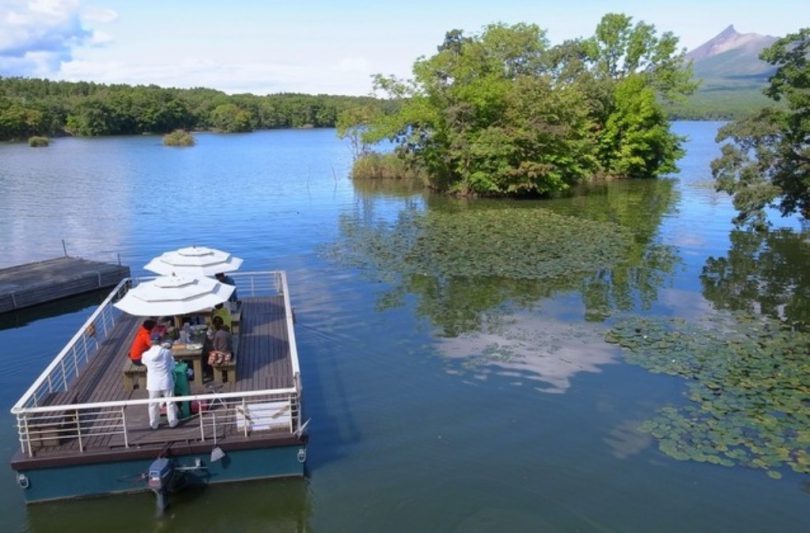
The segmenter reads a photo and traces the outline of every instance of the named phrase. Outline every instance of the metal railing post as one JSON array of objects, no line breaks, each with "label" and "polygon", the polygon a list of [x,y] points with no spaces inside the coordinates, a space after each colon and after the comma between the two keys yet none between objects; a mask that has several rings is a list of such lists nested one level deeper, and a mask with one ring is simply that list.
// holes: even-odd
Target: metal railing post
[{"label": "metal railing post", "polygon": [[[85,332],[85,335],[81,338],[83,339],[84,359],[86,365],[89,361],[89,352],[87,342],[87,335]],[[95,331],[95,326],[93,323],[93,331]],[[97,336],[97,333],[93,334]]]},{"label": "metal railing post", "polygon": [[216,447],[217,443],[217,434],[216,427],[217,429],[216,414],[212,412],[212,424],[213,434],[214,444]]},{"label": "metal railing post", "polygon": [[104,338],[106,339],[108,334],[107,325],[108,315],[107,308],[105,308],[100,315],[102,319],[102,326],[104,334]]},{"label": "metal railing post", "polygon": [[121,406],[121,414],[123,426],[123,432],[125,448],[129,448],[128,439],[127,423],[126,421],[125,406]]},{"label": "metal railing post", "polygon": [[80,453],[84,453],[80,419],[80,415],[78,409],[74,413],[77,432],[77,436],[79,445],[79,449]]},{"label": "metal railing post", "polygon": [[74,345],[72,352],[73,356],[74,369],[75,375],[74,373],[74,378],[78,378],[79,373],[78,360],[76,346]]},{"label": "metal railing post", "polygon": [[244,422],[244,435],[247,439],[248,435],[248,424],[249,422],[248,415],[246,407],[246,400],[243,396],[242,401],[242,411]]},{"label": "metal railing post", "polygon": [[27,416],[23,416],[24,435],[24,439],[28,449],[28,456],[33,457],[31,442],[31,438],[28,425],[28,420]]}]

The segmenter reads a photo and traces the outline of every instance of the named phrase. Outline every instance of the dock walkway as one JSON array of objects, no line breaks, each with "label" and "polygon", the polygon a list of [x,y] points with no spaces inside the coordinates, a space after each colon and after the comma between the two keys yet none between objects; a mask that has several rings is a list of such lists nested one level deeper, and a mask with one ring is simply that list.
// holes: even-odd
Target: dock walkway
[{"label": "dock walkway", "polygon": [[115,286],[119,281],[131,275],[129,267],[66,256],[7,268],[0,269],[0,313],[12,311],[102,288]]}]

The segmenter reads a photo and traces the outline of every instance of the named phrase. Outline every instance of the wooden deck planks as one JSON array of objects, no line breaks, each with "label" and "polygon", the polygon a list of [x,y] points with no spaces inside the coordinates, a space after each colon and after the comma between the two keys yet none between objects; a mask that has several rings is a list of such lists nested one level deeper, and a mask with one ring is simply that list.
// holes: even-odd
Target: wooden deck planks
[{"label": "wooden deck planks", "polygon": [[0,269],[0,313],[11,311],[102,288],[114,286],[122,279],[130,275],[129,267],[93,261],[72,257],[58,258]]},{"label": "wooden deck planks", "polygon": [[242,309],[242,323],[240,327],[239,351],[237,363],[235,390],[258,390],[272,388],[287,388],[293,386],[291,361],[286,326],[283,298],[277,297],[244,301]]},{"label": "wooden deck planks", "polygon": [[[242,307],[236,382],[194,391],[195,393],[241,391],[294,387],[286,324],[283,296],[243,299]],[[70,384],[68,391],[54,395],[49,404],[114,401],[147,397],[145,390],[125,391],[120,374],[133,338],[142,319],[125,315],[119,319],[111,333],[76,381]],[[199,419],[192,417],[173,430],[163,425],[157,432],[147,428],[147,406],[134,406],[126,409],[128,428],[135,432],[129,446],[161,446],[168,441],[193,441],[199,434]],[[85,437],[82,443],[86,451],[98,451],[123,448],[123,436],[106,436]],[[79,449],[77,439],[72,439],[57,446],[45,448],[37,452],[37,456],[56,457],[75,454]],[[101,425],[90,419],[83,419],[83,424]]]}]

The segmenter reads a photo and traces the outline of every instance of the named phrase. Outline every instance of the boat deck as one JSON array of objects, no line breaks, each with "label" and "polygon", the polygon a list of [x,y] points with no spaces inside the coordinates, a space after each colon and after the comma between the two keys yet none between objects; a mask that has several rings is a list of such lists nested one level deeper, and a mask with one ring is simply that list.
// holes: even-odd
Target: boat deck
[{"label": "boat deck", "polygon": [[[215,385],[211,382],[200,382],[200,375],[190,382],[192,394],[240,392],[294,387],[291,352],[287,331],[284,298],[280,295],[248,298],[242,300],[235,381]],[[126,315],[121,317],[79,377],[62,392],[53,394],[42,403],[46,405],[64,405],[142,399],[148,398],[145,389],[125,390],[122,377],[122,372],[132,340],[142,319]],[[159,450],[169,443],[199,444],[201,427],[199,416],[194,415],[184,420],[174,429],[163,424],[158,430],[149,429],[146,405],[125,406],[126,425],[129,429],[126,443],[122,434],[93,436],[82,440],[82,455],[126,450]],[[34,459],[56,459],[76,455],[80,450],[78,439],[72,438],[53,446],[46,446],[34,451]],[[213,431],[217,432],[216,439],[234,442],[252,440],[236,428],[219,426],[216,430],[212,428],[205,438],[214,438]],[[206,412],[215,412],[220,406],[213,401]],[[83,423],[101,425],[106,422],[101,419],[95,422],[83,419]]]}]

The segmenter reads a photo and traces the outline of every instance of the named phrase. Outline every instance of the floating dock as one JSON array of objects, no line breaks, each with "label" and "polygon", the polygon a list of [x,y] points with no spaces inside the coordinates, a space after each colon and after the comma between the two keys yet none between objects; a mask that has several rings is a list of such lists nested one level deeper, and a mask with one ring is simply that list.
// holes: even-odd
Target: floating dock
[{"label": "floating dock", "polygon": [[129,267],[120,265],[94,261],[73,257],[63,257],[0,269],[0,313],[12,311],[95,290],[114,286],[121,280],[131,275]]}]

